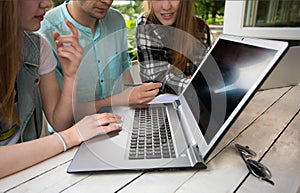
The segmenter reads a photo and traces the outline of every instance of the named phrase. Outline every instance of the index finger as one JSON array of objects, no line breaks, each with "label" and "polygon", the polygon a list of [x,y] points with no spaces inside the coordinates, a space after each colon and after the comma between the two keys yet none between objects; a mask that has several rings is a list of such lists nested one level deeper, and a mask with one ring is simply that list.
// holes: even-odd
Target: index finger
[{"label": "index finger", "polygon": [[162,83],[160,82],[156,82],[158,83],[148,83],[142,84],[149,90],[156,89],[161,87],[162,85]]},{"label": "index finger", "polygon": [[78,32],[74,25],[68,20],[66,20],[66,24],[70,29],[74,37],[75,35],[76,39],[78,36]]},{"label": "index finger", "polygon": [[105,113],[99,113],[95,114],[97,118],[97,119],[108,118],[112,118],[121,119],[121,116],[120,116],[116,114],[104,112]]}]

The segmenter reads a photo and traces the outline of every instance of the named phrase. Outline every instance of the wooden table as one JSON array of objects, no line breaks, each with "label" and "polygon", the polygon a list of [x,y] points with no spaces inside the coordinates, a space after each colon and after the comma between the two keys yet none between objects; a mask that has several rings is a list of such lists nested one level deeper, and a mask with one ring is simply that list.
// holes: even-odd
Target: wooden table
[{"label": "wooden table", "polygon": [[[140,172],[105,174],[96,173],[80,174],[67,174],[66,170],[77,149],[77,147],[30,168],[0,180],[0,192],[19,192],[23,193],[28,192],[52,192],[119,192],[123,193],[128,192],[160,192],[164,193],[173,192],[186,192],[190,193],[197,192],[202,192],[207,193],[214,192],[218,193],[227,192],[260,192],[264,193],[268,192],[289,193],[300,192],[300,115],[299,111],[300,107],[300,86],[294,86],[268,90],[258,92],[230,129],[209,158],[207,169],[198,171],[173,171],[140,173]],[[269,167],[273,175],[274,186],[258,179],[250,174],[241,157],[234,148],[235,143],[249,146],[256,151],[257,155],[255,159],[260,161],[264,164]]]}]

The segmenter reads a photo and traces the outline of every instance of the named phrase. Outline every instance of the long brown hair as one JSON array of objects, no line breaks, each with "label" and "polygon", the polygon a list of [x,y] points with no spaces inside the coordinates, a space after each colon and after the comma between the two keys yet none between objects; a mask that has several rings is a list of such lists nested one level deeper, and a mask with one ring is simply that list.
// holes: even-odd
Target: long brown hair
[{"label": "long brown hair", "polygon": [[21,31],[20,18],[19,13],[20,13],[18,0],[5,0],[0,2],[0,13],[2,14],[0,18],[0,68],[0,119],[7,119],[10,124],[14,121],[19,124],[18,114],[15,106],[14,96],[15,94],[14,89],[17,75],[19,70],[20,62],[22,29]]},{"label": "long brown hair", "polygon": [[[202,20],[196,18],[194,12],[194,0],[180,0],[179,8],[178,11],[177,16],[174,27],[186,32],[199,40],[206,47],[210,46],[210,40],[207,46],[205,34],[208,32],[210,34],[208,26],[203,21],[200,25],[198,21],[202,21]],[[159,20],[155,16],[152,5],[152,0],[144,0],[143,4],[142,4],[144,12],[147,18],[155,24],[160,24]],[[188,59],[184,55],[177,52],[173,52],[173,65],[178,68],[183,72],[188,61]],[[191,52],[193,48],[186,45],[193,45],[193,39],[184,39],[177,36],[175,41],[177,48],[179,45],[181,50],[186,50],[185,53]],[[199,31],[199,25],[203,26],[203,31]]]}]

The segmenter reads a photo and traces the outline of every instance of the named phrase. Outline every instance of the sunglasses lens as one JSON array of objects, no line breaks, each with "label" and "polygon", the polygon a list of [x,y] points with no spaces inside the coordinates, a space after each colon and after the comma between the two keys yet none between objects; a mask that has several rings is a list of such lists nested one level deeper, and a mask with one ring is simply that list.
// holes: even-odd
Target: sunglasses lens
[{"label": "sunglasses lens", "polygon": [[247,161],[249,168],[249,169],[255,176],[260,177],[266,178],[269,179],[272,177],[270,170],[265,166],[262,164],[254,160],[250,159],[247,160]]},{"label": "sunglasses lens", "polygon": [[256,153],[247,146],[243,146],[239,144],[235,144],[235,146],[241,154],[247,158],[251,157],[256,156]]}]

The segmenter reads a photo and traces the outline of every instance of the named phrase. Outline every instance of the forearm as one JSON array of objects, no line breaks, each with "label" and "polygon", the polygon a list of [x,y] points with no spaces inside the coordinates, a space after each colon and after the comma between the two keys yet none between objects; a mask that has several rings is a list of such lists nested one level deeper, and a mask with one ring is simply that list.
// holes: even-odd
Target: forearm
[{"label": "forearm", "polygon": [[112,123],[121,123],[121,118],[114,114],[107,113],[103,113],[86,117],[75,125],[68,129],[64,131],[49,136],[26,142],[13,145],[4,146],[0,146],[0,178],[14,173],[34,165],[40,162],[56,155],[74,146],[78,145],[82,142],[90,139],[98,135],[103,134],[110,133],[108,132],[119,130],[119,125],[106,126]]},{"label": "forearm", "polygon": [[79,102],[77,105],[75,116],[75,118],[76,122],[80,120],[84,117],[88,115],[91,115],[97,113],[102,109],[100,108],[107,107],[121,105],[125,104],[122,101],[118,100],[122,98],[123,97],[119,95],[121,94],[117,94],[106,98],[100,99],[96,101],[88,102]]},{"label": "forearm", "polygon": [[[127,104],[129,103],[125,103],[122,99],[124,97],[124,93],[123,95],[123,97],[121,93],[105,98],[101,99],[91,102],[78,102],[77,105],[77,110],[75,114],[75,120],[77,121],[83,118],[84,116],[93,114],[99,112],[101,108],[106,107],[121,105]],[[123,73],[123,83],[133,83],[133,80],[129,69]]]},{"label": "forearm", "polygon": [[119,106],[136,104],[132,100],[131,102],[130,97],[132,93],[129,88],[128,90],[125,90],[119,93],[106,98],[101,99],[96,101],[88,102],[82,102],[77,104],[77,110],[75,114],[75,118],[76,122],[80,120],[84,117],[88,115],[91,115],[97,113],[104,107]]},{"label": "forearm", "polygon": [[79,43],[78,32],[74,25],[70,21],[66,20],[66,24],[70,29],[72,33],[68,35],[61,36],[58,32],[54,32],[53,36],[55,41],[57,54],[59,61],[63,67],[64,75],[64,80],[61,94],[58,101],[55,106],[54,114],[52,114],[53,119],[52,120],[54,123],[55,127],[54,127],[56,131],[60,131],[65,129],[72,124],[74,119],[73,112],[73,102],[76,103],[76,99],[75,98],[76,94],[74,94],[77,87],[77,82],[76,84],[77,76],[77,72],[81,61],[83,50]]},{"label": "forearm", "polygon": [[65,76],[62,89],[61,94],[53,112],[52,118],[53,116],[52,124],[56,131],[61,131],[66,129],[72,125],[74,121],[73,111],[74,113],[76,106],[76,94],[74,90],[75,87],[76,89],[76,82],[75,78],[66,78]]},{"label": "forearm", "polygon": [[74,114],[75,123],[81,120],[83,118],[88,115],[91,115],[99,112],[102,107],[111,106],[111,97],[107,97],[109,98],[100,99],[96,101],[86,102],[78,102],[76,105],[76,110]]},{"label": "forearm", "polygon": [[[3,146],[0,147],[0,153],[1,157],[0,164],[0,178],[14,173],[34,165],[38,163],[56,155],[63,152],[63,147],[62,143],[59,138],[55,135],[51,135],[49,136],[30,141],[13,145]],[[68,148],[70,148],[81,143],[80,139],[77,133],[73,129],[73,133],[70,129],[60,133],[66,142]]]}]

